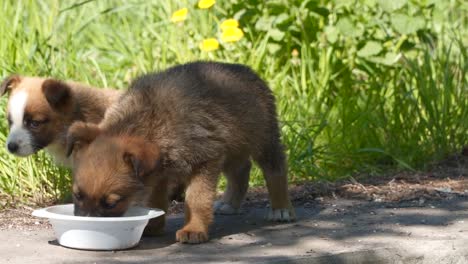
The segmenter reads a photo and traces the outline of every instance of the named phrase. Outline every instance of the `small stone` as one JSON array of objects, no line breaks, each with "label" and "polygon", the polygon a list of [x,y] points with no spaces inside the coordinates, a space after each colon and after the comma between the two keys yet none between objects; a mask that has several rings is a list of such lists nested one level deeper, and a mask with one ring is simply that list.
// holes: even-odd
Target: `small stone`
[{"label": "small stone", "polygon": [[451,193],[452,191],[453,190],[449,187],[447,188],[437,188],[434,190],[444,193]]},{"label": "small stone", "polygon": [[425,199],[424,198],[420,198],[419,201],[419,206],[421,206],[425,203]]}]

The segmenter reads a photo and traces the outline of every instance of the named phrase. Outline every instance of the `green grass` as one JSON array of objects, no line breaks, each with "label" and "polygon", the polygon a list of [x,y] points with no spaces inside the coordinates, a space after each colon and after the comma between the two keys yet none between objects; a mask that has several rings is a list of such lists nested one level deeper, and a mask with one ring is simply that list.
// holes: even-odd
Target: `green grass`
[{"label": "green grass", "polygon": [[[381,1],[257,1],[218,1],[209,11],[195,8],[196,1],[10,1],[0,3],[2,13],[0,17],[0,71],[2,78],[14,73],[70,79],[101,87],[108,86],[124,90],[132,78],[142,73],[163,69],[175,64],[201,59],[243,63],[249,65],[268,82],[276,95],[284,142],[287,147],[291,180],[296,182],[321,179],[332,180],[362,172],[376,174],[391,169],[418,170],[429,164],[461,150],[467,144],[468,118],[468,51],[468,4],[458,0],[436,1],[415,1],[396,1],[404,6],[388,6]],[[0,192],[11,198],[10,202],[25,202],[60,201],[67,195],[70,182],[69,171],[55,167],[45,153],[26,159],[15,158],[0,148]],[[205,53],[198,48],[201,39],[219,36],[217,23],[232,16],[238,18],[246,36],[241,41],[222,45],[222,49]],[[169,22],[172,12],[183,7],[189,7],[188,19],[179,25]],[[0,145],[3,145],[8,132],[4,110],[0,114]],[[256,169],[252,175],[251,185],[264,184]],[[420,20],[401,25],[408,19],[401,13]],[[6,98],[2,98],[0,105],[5,110]]]}]

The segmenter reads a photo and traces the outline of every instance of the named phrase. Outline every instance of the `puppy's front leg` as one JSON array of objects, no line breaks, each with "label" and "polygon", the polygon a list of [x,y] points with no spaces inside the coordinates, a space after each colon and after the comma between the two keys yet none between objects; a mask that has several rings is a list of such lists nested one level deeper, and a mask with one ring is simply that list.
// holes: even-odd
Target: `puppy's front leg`
[{"label": "puppy's front leg", "polygon": [[150,220],[144,231],[144,235],[149,236],[161,235],[164,231],[165,221],[166,216],[168,207],[168,184],[167,179],[159,182],[152,190],[151,195],[149,200],[147,206],[154,208],[162,209],[166,214],[156,218]]},{"label": "puppy's front leg", "polygon": [[208,240],[208,228],[213,219],[213,203],[215,196],[217,178],[219,174],[219,170],[215,172],[205,171],[192,176],[192,178],[187,188],[185,196],[185,226],[176,232],[176,240],[183,243],[189,243],[193,244],[205,242]]}]

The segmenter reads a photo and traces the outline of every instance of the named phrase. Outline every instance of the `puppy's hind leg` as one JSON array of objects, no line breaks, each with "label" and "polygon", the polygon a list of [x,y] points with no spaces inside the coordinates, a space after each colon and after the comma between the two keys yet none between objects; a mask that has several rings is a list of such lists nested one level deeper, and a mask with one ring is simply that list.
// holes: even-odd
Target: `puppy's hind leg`
[{"label": "puppy's hind leg", "polygon": [[225,166],[224,173],[227,179],[227,187],[222,199],[215,202],[214,207],[215,214],[223,214],[227,215],[239,213],[239,209],[247,191],[249,182],[249,178],[251,167],[251,163],[249,159],[239,161],[231,162]]},{"label": "puppy's hind leg", "polygon": [[287,168],[285,154],[282,145],[277,141],[269,145],[264,147],[258,156],[254,158],[261,168],[265,178],[269,195],[271,206],[266,218],[271,221],[282,221],[280,222],[294,221],[296,217],[294,209],[290,201],[288,191]]}]

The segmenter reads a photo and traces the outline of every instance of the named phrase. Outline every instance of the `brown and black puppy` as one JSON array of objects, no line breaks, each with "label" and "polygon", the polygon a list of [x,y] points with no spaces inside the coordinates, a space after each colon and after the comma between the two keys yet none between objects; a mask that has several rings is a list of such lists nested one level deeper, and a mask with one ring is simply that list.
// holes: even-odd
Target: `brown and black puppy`
[{"label": "brown and black puppy", "polygon": [[[167,210],[167,186],[181,184],[187,186],[186,193],[185,226],[177,232],[176,239],[181,242],[198,243],[208,241],[208,227],[213,218],[213,205],[218,178],[223,171],[229,182],[223,200],[215,203],[215,211],[222,213],[233,213],[238,209],[247,190],[252,159],[261,167],[268,187],[271,204],[269,220],[290,221],[296,217],[288,195],[285,155],[281,143],[274,98],[269,88],[253,71],[243,65],[202,62],[196,62],[171,68],[160,73],[143,76],[132,83],[129,90],[107,111],[104,120],[98,125],[77,122],[71,126],[68,134],[70,150],[73,154],[74,192],[75,214],[80,215],[103,216],[118,216],[123,214],[131,204],[139,203]],[[154,233],[161,229],[164,220],[150,222],[146,232]]]},{"label": "brown and black puppy", "polygon": [[10,129],[6,144],[9,152],[15,155],[24,157],[31,155],[44,148],[60,163],[64,165],[70,165],[65,155],[66,141],[66,135],[69,125],[73,122],[79,120],[92,123],[97,123],[101,121],[108,106],[117,99],[121,93],[115,90],[107,89],[95,89],[75,82],[63,82],[59,80],[35,77],[26,77],[14,75],[5,79],[0,86],[0,96],[9,93],[9,98],[7,112],[8,121]]}]

